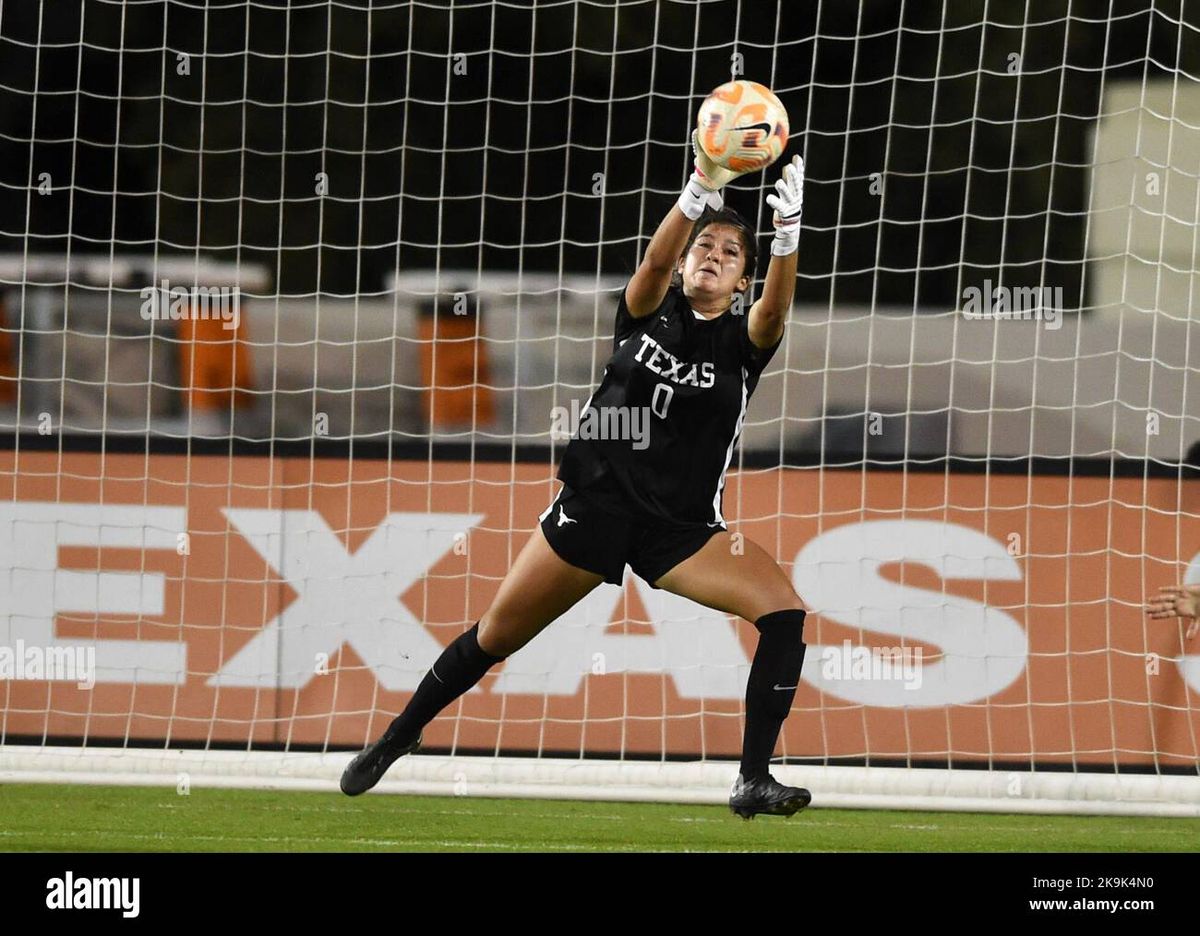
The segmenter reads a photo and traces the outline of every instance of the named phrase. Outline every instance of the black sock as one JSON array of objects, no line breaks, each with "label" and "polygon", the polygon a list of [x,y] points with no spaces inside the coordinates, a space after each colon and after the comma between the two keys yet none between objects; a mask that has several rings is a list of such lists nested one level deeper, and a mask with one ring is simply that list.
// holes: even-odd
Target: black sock
[{"label": "black sock", "polygon": [[747,780],[761,778],[768,773],[770,760],[784,722],[791,708],[802,667],[806,645],[802,642],[805,611],[787,609],[763,615],[754,623],[760,634],[746,689],[746,722],[740,773]]},{"label": "black sock", "polygon": [[504,658],[491,655],[482,650],[477,640],[478,622],[471,629],[460,636],[446,648],[423,679],[404,710],[391,724],[384,735],[390,745],[406,746],[416,740],[425,726],[452,702],[476,684],[490,668]]}]

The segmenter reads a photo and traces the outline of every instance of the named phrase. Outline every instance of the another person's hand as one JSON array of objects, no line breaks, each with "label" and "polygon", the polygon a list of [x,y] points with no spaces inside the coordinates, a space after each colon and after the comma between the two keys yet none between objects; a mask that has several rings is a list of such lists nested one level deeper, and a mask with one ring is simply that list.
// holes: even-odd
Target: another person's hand
[{"label": "another person's hand", "polygon": [[1181,585],[1177,586],[1161,586],[1157,595],[1149,600],[1146,605],[1146,613],[1153,619],[1163,619],[1173,617],[1190,618],[1191,622],[1186,632],[1188,640],[1200,633],[1200,585]]}]

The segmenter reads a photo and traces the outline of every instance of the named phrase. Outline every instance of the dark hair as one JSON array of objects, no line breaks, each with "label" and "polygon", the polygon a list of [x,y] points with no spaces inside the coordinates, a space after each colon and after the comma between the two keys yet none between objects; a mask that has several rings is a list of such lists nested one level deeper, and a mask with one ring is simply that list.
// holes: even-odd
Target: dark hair
[{"label": "dark hair", "polygon": [[[744,217],[734,209],[729,207],[723,207],[717,211],[707,207],[694,225],[691,235],[681,254],[681,258],[685,256],[694,243],[707,227],[713,224],[727,225],[736,229],[743,251],[744,262],[743,273],[753,283],[757,262],[757,239],[754,231]],[[672,276],[671,285],[677,287],[682,285],[682,276],[676,271]]]}]

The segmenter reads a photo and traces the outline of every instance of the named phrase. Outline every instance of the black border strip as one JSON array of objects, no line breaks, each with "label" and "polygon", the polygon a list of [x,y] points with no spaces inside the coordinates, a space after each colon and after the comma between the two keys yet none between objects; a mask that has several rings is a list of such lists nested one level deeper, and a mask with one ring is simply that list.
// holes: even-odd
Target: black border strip
[{"label": "black border strip", "polygon": [[[425,440],[334,439],[266,440],[103,433],[83,433],[46,436],[26,432],[0,434],[0,451],[256,457],[414,461],[473,461],[483,463],[555,464],[566,445],[460,442]],[[743,450],[731,465],[745,469],[793,468],[808,469],[824,468],[845,471],[901,471],[933,473],[1182,479],[1200,479],[1200,468],[1150,459],[1061,456],[972,457],[957,455],[889,459],[871,458],[865,461],[861,454],[818,453],[811,451]]]}]

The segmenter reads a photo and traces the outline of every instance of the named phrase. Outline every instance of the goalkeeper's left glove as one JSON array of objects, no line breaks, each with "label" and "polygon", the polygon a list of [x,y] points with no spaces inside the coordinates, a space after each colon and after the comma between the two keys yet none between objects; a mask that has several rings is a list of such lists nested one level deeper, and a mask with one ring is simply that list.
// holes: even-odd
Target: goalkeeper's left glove
[{"label": "goalkeeper's left glove", "polygon": [[773,222],[776,230],[771,249],[772,256],[784,256],[794,253],[798,248],[798,239],[803,203],[804,162],[798,154],[785,166],[781,178],[775,183],[775,193],[767,196],[766,201],[769,206],[774,209]]}]

